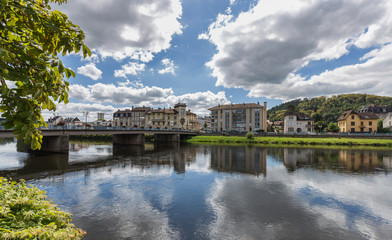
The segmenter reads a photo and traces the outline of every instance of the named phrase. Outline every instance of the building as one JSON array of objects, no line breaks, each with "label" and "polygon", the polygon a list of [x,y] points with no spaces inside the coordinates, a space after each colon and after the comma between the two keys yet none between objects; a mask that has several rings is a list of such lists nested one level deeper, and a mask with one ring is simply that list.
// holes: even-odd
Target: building
[{"label": "building", "polygon": [[238,104],[220,105],[213,107],[209,109],[211,118],[211,131],[220,131],[229,132],[227,131],[244,132],[262,130],[267,131],[267,104],[265,101],[263,106],[258,103],[248,103]]},{"label": "building", "polygon": [[197,120],[200,125],[200,130],[209,131],[211,131],[211,118],[208,116],[204,117],[201,117],[197,119]]},{"label": "building", "polygon": [[307,115],[301,112],[286,112],[284,118],[284,133],[313,133],[314,131],[314,120],[312,119]]},{"label": "building", "polygon": [[155,128],[174,129],[178,129],[197,130],[197,116],[189,110],[186,110],[187,105],[184,103],[178,103],[172,108],[166,109],[164,108],[152,109],[146,113],[145,118],[145,126],[148,127]]},{"label": "building", "polygon": [[121,126],[128,127],[126,126],[133,127],[140,127],[145,126],[145,116],[146,112],[150,111],[152,108],[143,106],[144,107],[132,107],[132,109],[119,110],[114,113],[113,116],[113,126]]},{"label": "building", "polygon": [[104,120],[104,113],[97,113],[97,120]]},{"label": "building", "polygon": [[57,115],[57,116],[52,117],[48,119],[48,126],[53,126],[60,125],[60,124],[63,120],[62,116]]},{"label": "building", "polygon": [[384,118],[387,114],[392,112],[392,107],[387,105],[377,105],[371,104],[373,105],[366,105],[362,107],[362,108],[357,111],[359,113],[375,113],[378,117],[379,118]]},{"label": "building", "polygon": [[392,113],[388,113],[383,120],[383,128],[387,128],[391,130],[392,130]]},{"label": "building", "polygon": [[369,112],[357,112],[353,110],[343,112],[339,117],[338,120],[338,125],[340,129],[339,131],[342,132],[352,132],[350,133],[359,132],[376,132],[377,130],[377,123],[378,117],[375,113]]},{"label": "building", "polygon": [[63,123],[64,122],[66,126],[82,126],[83,124],[78,117],[72,118],[74,117],[71,117],[63,119]]}]

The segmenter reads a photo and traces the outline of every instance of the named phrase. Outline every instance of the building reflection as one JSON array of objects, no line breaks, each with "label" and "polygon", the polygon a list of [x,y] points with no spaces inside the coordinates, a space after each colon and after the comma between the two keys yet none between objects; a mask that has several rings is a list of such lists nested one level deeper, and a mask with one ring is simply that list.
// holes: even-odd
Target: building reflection
[{"label": "building reflection", "polygon": [[311,167],[319,169],[330,169],[345,172],[363,172],[388,171],[392,170],[392,154],[388,151],[366,150],[338,149],[312,149],[290,148],[283,148],[283,162],[289,172],[295,171],[297,168],[306,167]]},{"label": "building reflection", "polygon": [[211,168],[217,171],[221,172],[234,172],[251,174],[256,175],[263,174],[264,178],[266,175],[266,149],[262,148],[251,147],[243,146],[216,146],[211,148]]}]

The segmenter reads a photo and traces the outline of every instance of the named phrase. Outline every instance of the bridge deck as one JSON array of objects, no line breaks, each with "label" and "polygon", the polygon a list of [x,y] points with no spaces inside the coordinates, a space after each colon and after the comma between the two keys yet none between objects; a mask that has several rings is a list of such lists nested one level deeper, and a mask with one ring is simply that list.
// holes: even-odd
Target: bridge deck
[{"label": "bridge deck", "polygon": [[[154,129],[150,130],[142,129],[42,129],[41,131],[43,136],[51,136],[74,135],[93,135],[116,134],[169,134],[173,134],[188,135],[192,136],[198,134],[195,132],[182,131],[170,130],[162,130]],[[0,137],[4,138],[9,137],[16,137],[12,130],[0,130]]]}]

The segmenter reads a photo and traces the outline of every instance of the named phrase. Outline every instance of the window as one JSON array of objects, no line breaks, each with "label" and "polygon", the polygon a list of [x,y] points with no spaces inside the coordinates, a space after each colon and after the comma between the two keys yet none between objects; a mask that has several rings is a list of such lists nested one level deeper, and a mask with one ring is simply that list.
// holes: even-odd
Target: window
[{"label": "window", "polygon": [[355,128],[351,128],[351,132],[355,132]]},{"label": "window", "polygon": [[293,127],[289,127],[288,130],[288,132],[294,132],[294,128]]},{"label": "window", "polygon": [[373,131],[372,128],[369,128],[369,132],[372,132]]},{"label": "window", "polygon": [[[364,124],[362,120],[361,122],[361,126],[365,125]],[[370,123],[370,125],[371,125],[371,124]]]},{"label": "window", "polygon": [[293,118],[293,116],[289,116],[289,119],[292,120]]},{"label": "window", "polygon": [[372,121],[371,122],[370,120],[369,125],[372,126]]},{"label": "window", "polygon": [[351,122],[351,126],[355,126],[355,122]]},{"label": "window", "polygon": [[354,115],[353,116],[352,114],[351,119],[354,119]]}]

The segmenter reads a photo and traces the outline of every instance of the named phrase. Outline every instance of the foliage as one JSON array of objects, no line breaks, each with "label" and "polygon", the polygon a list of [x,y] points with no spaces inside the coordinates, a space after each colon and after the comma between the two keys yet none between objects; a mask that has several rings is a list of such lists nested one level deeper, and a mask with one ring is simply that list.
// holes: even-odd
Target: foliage
[{"label": "foliage", "polygon": [[341,113],[348,110],[359,110],[362,106],[371,104],[382,105],[387,105],[392,106],[392,97],[388,97],[364,94],[344,94],[326,98],[328,97],[323,96],[315,98],[310,98],[298,99],[283,103],[268,110],[268,119],[271,121],[282,121],[284,118],[284,114],[290,105],[297,107],[298,111],[302,112],[308,115],[313,118],[315,122],[320,121],[324,121],[328,124],[331,122],[336,122]]},{"label": "foliage", "polygon": [[321,132],[327,127],[327,123],[324,121],[317,121],[319,122],[315,122],[315,130],[319,132]]},{"label": "foliage", "polygon": [[387,128],[383,128],[383,120],[381,119],[379,119],[377,123],[377,132],[380,133],[388,133],[391,131]]},{"label": "foliage", "polygon": [[253,139],[254,138],[254,134],[251,132],[247,132],[245,136],[247,139]]},{"label": "foliage", "polygon": [[1,239],[81,239],[86,232],[74,226],[71,222],[71,214],[63,212],[49,200],[47,200],[46,192],[35,187],[25,185],[24,181],[17,183],[13,181],[9,181],[4,178],[0,177],[0,214],[1,218],[0,227],[0,235]]},{"label": "foliage", "polygon": [[68,103],[68,93],[69,83],[64,78],[75,77],[75,73],[70,69],[65,68],[58,56],[73,52],[78,53],[81,49],[84,57],[92,54],[83,42],[85,35],[78,26],[73,24],[63,13],[51,10],[49,3],[54,2],[60,4],[67,0],[0,0],[0,72],[1,94],[0,111],[6,119],[4,127],[8,129],[13,127],[18,139],[23,139],[27,143],[31,143],[32,149],[39,149],[42,142],[42,136],[37,127],[46,126],[41,113],[44,109],[56,111],[56,102]]},{"label": "foliage", "polygon": [[339,132],[339,128],[340,129],[337,123],[333,122],[330,122],[328,126],[328,131],[331,132]]}]

